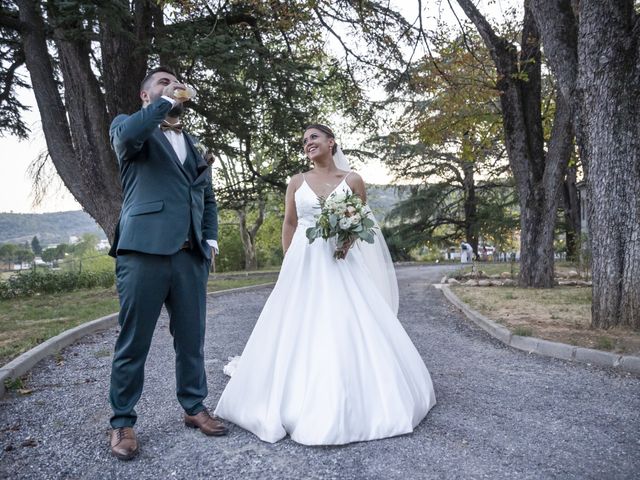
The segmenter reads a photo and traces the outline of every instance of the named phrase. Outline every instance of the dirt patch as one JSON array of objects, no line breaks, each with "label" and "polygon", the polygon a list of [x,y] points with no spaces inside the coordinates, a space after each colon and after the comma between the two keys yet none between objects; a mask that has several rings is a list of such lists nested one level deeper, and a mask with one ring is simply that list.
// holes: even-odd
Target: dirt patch
[{"label": "dirt patch", "polygon": [[451,286],[454,293],[462,300],[473,308],[489,318],[509,328],[513,333],[525,336],[531,336],[572,345],[631,355],[640,355],[640,333],[626,328],[616,328],[605,330],[591,328],[591,288],[562,286],[551,289],[522,289],[515,287],[491,287]]}]

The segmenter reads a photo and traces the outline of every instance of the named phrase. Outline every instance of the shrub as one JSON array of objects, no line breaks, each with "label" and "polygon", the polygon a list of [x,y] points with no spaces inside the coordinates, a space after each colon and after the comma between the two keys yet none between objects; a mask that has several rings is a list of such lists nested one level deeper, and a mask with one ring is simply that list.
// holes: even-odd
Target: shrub
[{"label": "shrub", "polygon": [[72,271],[62,272],[38,271],[32,271],[12,276],[5,282],[0,282],[0,298],[6,299],[7,298],[22,297],[37,294],[48,294],[101,287],[106,288],[112,287],[115,282],[115,276],[113,271],[94,271],[76,272]]},{"label": "shrub", "polygon": [[216,259],[216,269],[218,272],[235,271],[244,269],[244,254],[239,232],[237,225],[226,223],[222,223],[219,227],[219,240],[220,254]]}]

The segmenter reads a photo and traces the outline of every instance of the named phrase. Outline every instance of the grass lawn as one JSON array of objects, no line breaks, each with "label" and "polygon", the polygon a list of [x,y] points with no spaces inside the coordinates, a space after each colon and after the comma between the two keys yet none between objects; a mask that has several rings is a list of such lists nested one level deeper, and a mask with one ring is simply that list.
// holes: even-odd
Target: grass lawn
[{"label": "grass lawn", "polygon": [[[476,262],[476,272],[482,271],[486,275],[499,275],[503,272],[511,273],[512,264],[508,262],[498,263],[488,263]],[[472,272],[472,264],[466,264],[448,276],[450,277],[459,276]],[[513,273],[516,279],[519,272],[519,263],[513,263]]]},{"label": "grass lawn", "polygon": [[4,300],[0,300],[0,365],[4,365],[15,357],[63,331],[83,323],[118,311],[119,307],[115,288],[82,290],[60,294],[41,295],[30,297]]},{"label": "grass lawn", "polygon": [[515,287],[481,287],[453,285],[451,290],[463,301],[482,314],[510,329],[514,334],[536,337],[583,347],[592,348],[623,354],[640,355],[640,333],[626,328],[617,328],[606,330],[592,329],[590,325],[591,319],[591,301],[592,295],[590,287],[581,287],[563,286],[550,289],[523,289]]},{"label": "grass lawn", "polygon": [[[0,300],[0,366],[7,363],[17,356],[63,331],[81,324],[118,311],[119,305],[116,292],[115,288],[83,290],[53,295],[40,295],[23,298]],[[217,279],[213,277],[209,280],[208,288],[210,292],[276,281],[276,274],[264,275],[230,279]]]},{"label": "grass lawn", "polygon": [[[504,272],[512,274],[516,280],[520,270],[519,262],[512,263],[506,262],[492,263],[494,262],[476,262],[476,272],[483,272],[486,276],[495,275],[499,275]],[[561,262],[556,262],[554,267],[555,275],[558,276],[565,276],[571,271],[573,271],[581,274],[582,278],[585,279],[585,272],[580,269],[579,266],[573,263],[563,261]],[[472,272],[472,264],[460,264],[460,268],[450,275],[450,277],[456,277]]]}]

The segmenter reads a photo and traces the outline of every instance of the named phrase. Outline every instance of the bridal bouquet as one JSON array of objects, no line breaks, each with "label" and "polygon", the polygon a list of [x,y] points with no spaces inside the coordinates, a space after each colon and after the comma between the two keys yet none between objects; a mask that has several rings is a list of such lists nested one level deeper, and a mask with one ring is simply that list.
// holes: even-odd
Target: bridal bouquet
[{"label": "bridal bouquet", "polygon": [[307,228],[306,235],[310,243],[319,238],[327,239],[336,237],[336,250],[333,258],[344,259],[346,254],[344,247],[359,239],[369,243],[374,243],[374,235],[375,223],[371,216],[370,210],[366,209],[362,200],[357,194],[335,194],[326,199],[319,198],[321,210],[314,227]]}]

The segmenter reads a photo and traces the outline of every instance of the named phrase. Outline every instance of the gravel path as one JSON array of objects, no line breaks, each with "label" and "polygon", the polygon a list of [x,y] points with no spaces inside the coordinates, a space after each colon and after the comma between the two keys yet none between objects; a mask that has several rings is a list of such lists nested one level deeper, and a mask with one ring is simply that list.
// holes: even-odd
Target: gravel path
[{"label": "gravel path", "polygon": [[[138,407],[139,419],[136,429],[141,443],[141,455],[132,462],[121,462],[111,457],[107,447],[109,408],[107,398],[111,353],[116,334],[115,329],[90,337],[35,367],[27,384],[32,393],[22,396],[12,393],[0,402],[0,478],[128,478],[143,479],[186,478],[299,479],[445,479],[518,478],[635,479],[640,471],[640,377],[527,354],[502,345],[468,322],[431,284],[438,281],[448,267],[409,266],[398,269],[401,297],[400,319],[419,350],[433,377],[438,404],[411,435],[338,447],[304,447],[286,439],[272,446],[235,426],[226,438],[209,438],[182,425],[180,408],[174,394],[174,360],[166,315],[161,317],[148,361],[145,389]],[[206,353],[210,395],[207,404],[213,408],[227,379],[221,371],[228,356],[240,353],[270,289],[264,288],[210,299]]]}]

